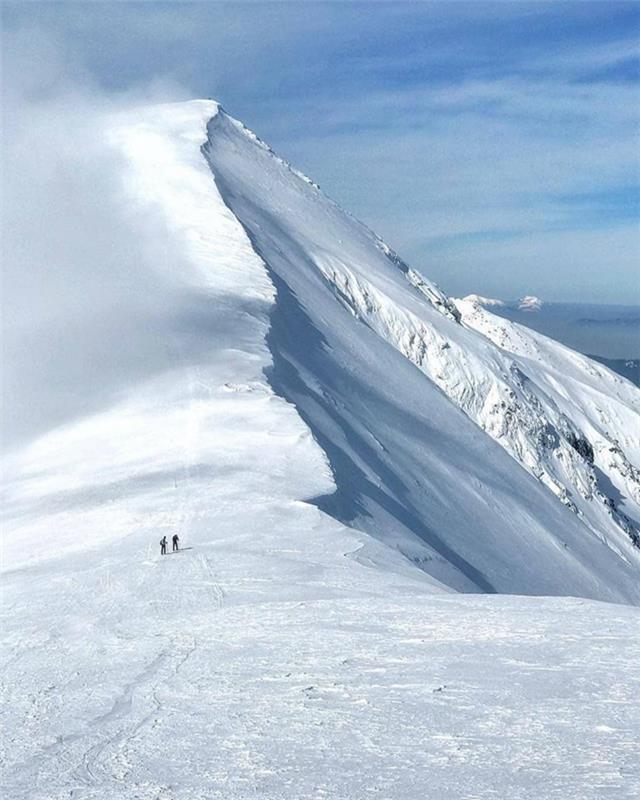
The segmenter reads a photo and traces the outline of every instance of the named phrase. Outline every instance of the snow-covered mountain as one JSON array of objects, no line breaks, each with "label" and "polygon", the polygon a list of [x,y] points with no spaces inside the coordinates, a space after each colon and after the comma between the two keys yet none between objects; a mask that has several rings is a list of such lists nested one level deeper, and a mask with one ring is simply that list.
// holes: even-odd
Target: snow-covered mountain
[{"label": "snow-covered mountain", "polygon": [[481,295],[475,294],[471,294],[464,297],[463,299],[481,306],[488,307],[501,307],[505,306],[505,302],[499,299],[493,298],[489,298]]},{"label": "snow-covered mountain", "polygon": [[[330,518],[374,537],[453,590],[582,595],[635,602],[640,552],[637,548],[640,493],[638,425],[640,400],[637,389],[594,362],[521,327],[492,316],[472,301],[456,302],[400,259],[386,244],[324,196],[318,187],[272,153],[255,135],[210,102],[163,108],[113,121],[108,136],[127,159],[126,192],[131,207],[156,206],[188,258],[176,291],[192,294],[212,349],[204,356],[181,355],[174,369],[133,387],[119,405],[52,431],[7,460],[10,559],[28,562],[54,519],[74,548],[86,546],[86,539],[119,538],[170,516],[172,524],[184,525],[184,515],[196,514],[191,501],[175,493],[159,498],[156,474],[179,485],[196,470],[200,491],[211,492],[208,475],[220,466],[227,441],[237,469],[252,466],[261,482],[268,457],[249,456],[267,429],[306,440],[295,468],[296,480],[308,488],[292,495],[310,500]],[[249,450],[239,456],[234,423],[220,424],[228,413],[231,421],[245,406],[251,409]],[[274,482],[265,497],[291,492],[291,482]],[[296,463],[295,448],[284,447],[285,464]],[[105,532],[104,502],[113,510]]]},{"label": "snow-covered mountain", "polygon": [[530,295],[526,295],[520,299],[518,303],[518,307],[520,310],[531,311],[539,311],[542,306],[542,300],[536,296]]},{"label": "snow-covered mountain", "polygon": [[540,298],[532,295],[526,295],[515,301],[505,301],[495,298],[491,298],[476,294],[469,294],[462,299],[484,307],[496,307],[494,308],[509,307],[516,308],[522,311],[538,311],[542,308],[543,302]]},{"label": "snow-covered mountain", "polygon": [[[485,325],[479,325],[471,304],[455,303],[425,278],[404,264],[383,242],[339,210],[315,188],[311,188],[241,126],[223,113],[209,122],[205,152],[224,200],[244,226],[255,248],[271,272],[281,302],[291,292],[306,311],[310,333],[322,335],[332,353],[358,352],[358,361],[373,349],[369,362],[379,361],[385,345],[390,346],[431,380],[415,391],[424,397],[435,386],[551,492],[600,540],[625,560],[637,558],[628,540],[638,543],[640,484],[633,464],[639,464],[640,397],[633,386],[585,358],[526,329],[497,318],[484,317]],[[272,351],[296,366],[296,381],[287,380],[287,371],[276,387],[294,403],[333,462],[329,430],[335,423],[336,412],[320,411],[314,388],[321,367],[324,393],[345,358],[315,360],[308,346],[301,352],[288,352],[292,338],[299,350],[303,319],[287,319],[285,303],[276,303],[282,313],[284,346],[276,340]],[[394,475],[409,477],[405,467],[393,462],[400,454],[399,436],[381,442],[382,459]],[[380,472],[353,447],[349,447],[350,466],[336,482],[352,483],[353,463],[378,482]],[[363,325],[349,325],[347,335],[337,341],[339,304]],[[395,389],[409,405],[413,384],[399,372]],[[419,517],[432,519],[437,502],[426,489],[415,502],[429,501]],[[358,391],[369,403],[375,398],[374,385],[357,376]],[[435,474],[422,453],[411,458],[428,481]],[[345,397],[339,407],[362,423],[368,409],[354,413],[354,401]],[[366,509],[369,522],[358,524],[370,532],[379,513],[375,503]],[[396,517],[392,527],[408,533],[411,528]],[[453,496],[447,502],[466,509],[467,503]],[[387,537],[390,525],[386,520],[376,529]],[[495,520],[486,527],[493,529],[492,547],[498,537]],[[500,543],[499,551],[509,550],[514,538]],[[351,355],[348,368],[352,376],[358,367]],[[476,454],[468,449],[463,455],[469,464]],[[484,575],[492,574],[492,566],[482,567]],[[353,422],[342,419],[342,426],[355,427]],[[386,368],[386,381],[396,375]],[[416,419],[416,437],[423,425]],[[381,435],[370,423],[378,442]],[[309,387],[302,393],[300,379]],[[359,491],[352,504],[363,498]]]},{"label": "snow-covered mountain", "polygon": [[[528,329],[493,315],[476,300],[452,300],[212,101],[198,101],[113,116],[105,127],[108,145],[123,158],[122,199],[135,226],[149,209],[160,216],[180,265],[159,258],[158,274],[170,274],[182,312],[180,337],[167,325],[168,363],[154,373],[144,370],[101,409],[73,419],[7,454],[4,460],[5,695],[13,737],[3,739],[9,796],[37,798],[266,798],[445,797],[491,796],[560,797],[580,785],[584,799],[600,797],[598,786],[633,782],[631,755],[626,751],[637,611],[568,599],[492,598],[493,593],[582,597],[635,605],[640,603],[640,391],[602,366]],[[538,678],[559,648],[567,656],[557,668],[568,720],[547,714]],[[559,790],[548,764],[589,741],[595,721],[608,735],[609,761],[563,758]],[[156,541],[177,531],[186,551],[161,559]],[[545,719],[545,750],[528,762],[540,732],[530,722]],[[465,749],[491,728],[484,755]],[[526,731],[509,746],[514,715]],[[509,699],[493,697],[504,684],[514,687]],[[586,686],[602,706],[582,702]],[[469,719],[469,707],[488,711]]]}]

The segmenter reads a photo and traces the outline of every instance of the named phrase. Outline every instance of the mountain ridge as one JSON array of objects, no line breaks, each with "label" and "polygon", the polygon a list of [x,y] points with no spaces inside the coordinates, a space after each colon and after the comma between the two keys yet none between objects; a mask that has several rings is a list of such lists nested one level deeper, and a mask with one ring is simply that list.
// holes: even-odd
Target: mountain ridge
[{"label": "mountain ridge", "polygon": [[[187,257],[180,273],[170,275],[194,297],[194,318],[220,346],[204,361],[202,348],[150,383],[152,393],[162,389],[174,410],[163,424],[163,401],[147,407],[147,390],[133,389],[128,404],[43,437],[9,460],[8,505],[16,554],[34,552],[30,540],[49,524],[48,515],[33,516],[34,500],[41,509],[62,507],[65,527],[84,529],[92,516],[98,531],[105,527],[100,503],[82,520],[74,511],[75,496],[90,498],[97,488],[81,489],[85,480],[104,482],[99,470],[104,461],[74,463],[89,446],[108,453],[118,486],[128,486],[133,469],[169,476],[181,461],[191,474],[196,456],[173,440],[159,448],[145,433],[162,424],[203,428],[197,471],[215,476],[215,437],[235,445],[210,417],[220,390],[228,401],[252,403],[274,391],[284,404],[277,409],[309,444],[300,450],[299,483],[308,486],[298,498],[312,499],[336,521],[362,532],[403,555],[430,578],[458,590],[590,595],[630,602],[636,599],[638,475],[625,438],[637,416],[638,397],[606,377],[616,416],[604,422],[600,413],[584,416],[580,403],[606,396],[594,385],[610,373],[576,354],[561,367],[576,374],[571,404],[558,396],[558,380],[530,359],[543,345],[527,331],[449,297],[407,264],[374,233],[343,211],[243,125],[212,102],[198,101],[118,116],[108,126],[108,141],[127,158],[125,189],[131,208],[154,207]],[[190,518],[195,512],[184,497],[174,509],[169,499],[148,495],[138,477],[140,515],[131,516],[131,503],[121,499],[122,527],[110,525],[109,540],[155,518]],[[132,458],[131,443],[113,438],[103,445],[100,430],[126,430],[124,419],[138,426],[144,456]],[[44,474],[55,463],[56,478],[37,484],[30,473],[35,458]],[[27,484],[32,495],[28,511],[20,498]],[[549,357],[571,352],[553,344]],[[322,467],[309,471],[302,453]],[[286,486],[274,487],[275,496],[287,496]],[[200,408],[198,424],[189,409]],[[66,491],[69,480],[81,494]],[[252,480],[265,481],[252,467]]]},{"label": "mountain ridge", "polygon": [[[154,332],[168,353],[152,370],[144,363],[119,392],[3,455],[2,668],[7,736],[0,737],[4,793],[11,800],[203,800],[393,797],[398,800],[511,796],[526,798],[636,796],[637,671],[639,634],[638,551],[601,502],[581,496],[570,480],[595,478],[627,512],[626,439],[612,453],[609,435],[633,421],[625,381],[561,346],[443,294],[385,245],[206,101],[129,111],[94,126],[122,160],[120,203],[136,234],[153,236],[149,283],[161,282],[181,310],[178,327],[171,301],[159,309]],[[538,451],[521,419],[522,443],[541,463],[524,464],[473,417],[517,376],[520,415],[559,426],[557,446]],[[530,469],[543,467],[577,497],[572,511]],[[175,559],[161,556],[158,542],[178,532],[183,550]]]},{"label": "mountain ridge", "polygon": [[[385,302],[384,296],[379,294],[374,288],[367,285],[367,281],[356,275],[343,265],[338,270],[336,266],[340,260],[340,255],[333,252],[329,256],[321,251],[324,246],[316,242],[310,246],[310,250],[321,254],[316,261],[322,261],[322,257],[326,258],[324,263],[312,265],[312,268],[319,270],[325,280],[331,285],[339,300],[348,307],[351,313],[366,324],[370,324],[367,317],[374,317],[373,326],[385,341],[391,336],[393,346],[397,349],[407,348],[403,354],[420,367],[424,367],[422,361],[429,349],[424,350],[424,332],[419,334],[412,345],[412,336],[416,335],[399,332],[400,339],[395,338],[396,334],[389,326],[406,325],[396,316],[390,321],[385,322],[384,313],[378,313]],[[450,316],[452,321],[458,322],[460,316],[459,309],[450,301],[432,284],[409,268],[377,237],[363,226],[364,236],[370,236],[372,245],[382,250],[408,280],[429,302],[438,312]],[[255,247],[256,240],[270,223],[263,218],[252,227],[247,222],[239,205],[234,204],[241,192],[225,183],[231,179],[227,174],[221,177],[220,170],[216,170],[216,165],[212,163],[212,170],[226,201],[243,224]],[[577,471],[589,472],[588,466],[583,468],[584,456],[571,444],[567,444],[563,450],[564,458],[569,460]],[[562,488],[562,483],[557,480],[557,475],[550,471],[547,482],[562,495],[567,505],[571,506],[572,502],[566,493],[566,488]],[[594,479],[587,474],[583,477],[573,476],[569,491],[574,490],[574,481],[580,485],[584,494],[591,493],[590,484]],[[225,126],[225,116],[216,116],[210,125],[209,143],[205,147],[205,152],[208,147],[211,162],[211,149],[214,145],[212,140],[218,130],[212,134],[211,126],[217,128]],[[246,184],[242,187],[243,200],[252,208],[248,211],[255,213],[255,199],[247,200],[249,190]],[[232,135],[239,128],[231,121],[227,123],[227,130],[221,136],[222,141]],[[625,532],[633,538],[635,528],[621,516],[621,525]],[[583,440],[579,432],[567,430],[567,435],[573,443]],[[442,346],[448,349],[452,344],[441,338],[441,345],[435,344],[438,351]],[[258,244],[258,250],[265,261],[270,261]],[[438,376],[431,371],[429,376],[438,383]],[[331,209],[340,209],[331,201],[327,201]],[[409,324],[415,329],[416,323],[420,327],[421,323],[411,322],[409,317]],[[235,142],[231,149],[241,147],[239,143]],[[447,387],[440,381],[440,385],[448,393]],[[241,171],[240,166],[236,163],[237,171]],[[282,211],[287,204],[283,201]],[[287,167],[286,162],[279,161]],[[450,313],[451,306],[455,310]],[[605,499],[600,500],[605,505]],[[299,229],[296,234],[300,236]],[[465,403],[460,403],[463,408]],[[542,478],[547,478],[543,473]]]}]

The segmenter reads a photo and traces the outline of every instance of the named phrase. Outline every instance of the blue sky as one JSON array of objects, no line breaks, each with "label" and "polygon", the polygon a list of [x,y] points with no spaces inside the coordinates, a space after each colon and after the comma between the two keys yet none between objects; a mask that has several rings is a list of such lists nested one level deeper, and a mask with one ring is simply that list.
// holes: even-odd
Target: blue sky
[{"label": "blue sky", "polygon": [[29,103],[75,93],[109,99],[138,94],[157,99],[208,96],[218,99],[282,155],[316,180],[328,194],[381,235],[406,259],[452,294],[475,292],[509,298],[532,292],[549,300],[640,303],[639,157],[638,138],[640,120],[639,67],[640,3],[457,3],[90,3],[6,4],[3,9],[4,84],[19,83],[21,96]]}]

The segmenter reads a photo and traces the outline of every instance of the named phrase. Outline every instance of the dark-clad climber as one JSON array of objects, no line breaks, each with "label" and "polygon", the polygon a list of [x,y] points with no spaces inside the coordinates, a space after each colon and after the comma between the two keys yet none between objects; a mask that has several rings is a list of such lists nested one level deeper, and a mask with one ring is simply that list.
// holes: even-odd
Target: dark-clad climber
[{"label": "dark-clad climber", "polygon": [[172,544],[173,550],[174,552],[179,550],[179,537],[177,533],[173,535],[172,540]]},{"label": "dark-clad climber", "polygon": [[167,553],[167,540],[166,536],[162,536],[164,537],[160,540],[161,551],[161,555],[163,555]]}]

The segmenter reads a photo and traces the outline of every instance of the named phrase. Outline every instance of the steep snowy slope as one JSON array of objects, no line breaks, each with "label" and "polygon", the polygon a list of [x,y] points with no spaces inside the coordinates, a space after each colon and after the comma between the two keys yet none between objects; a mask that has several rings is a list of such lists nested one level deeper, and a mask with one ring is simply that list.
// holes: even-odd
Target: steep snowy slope
[{"label": "steep snowy slope", "polygon": [[[142,110],[95,124],[122,159],[122,201],[141,236],[147,210],[160,220],[167,243],[156,243],[158,279],[169,276],[182,317],[157,325],[169,353],[160,370],[144,369],[100,409],[67,423],[6,454],[3,463],[2,790],[10,800],[262,800],[494,798],[597,800],[638,796],[640,778],[632,745],[640,730],[638,668],[640,621],[636,608],[571,598],[497,597],[494,592],[567,595],[638,604],[639,556],[621,522],[634,508],[613,491],[626,492],[622,467],[611,470],[604,450],[615,438],[630,465],[634,398],[622,384],[610,398],[582,375],[591,366],[541,340],[538,361],[513,342],[496,345],[491,329],[404,264],[370,232],[339,209],[214,103],[196,102]],[[157,540],[178,531],[184,551],[160,558]],[[559,431],[557,449],[537,446],[536,430],[551,424]],[[590,481],[594,472],[601,496],[583,497],[572,481]],[[511,423],[499,402],[515,391],[519,412]],[[609,414],[609,424],[588,405],[594,400]],[[592,466],[582,436],[598,450]],[[559,377],[570,361],[573,369],[566,386]]]},{"label": "steep snowy slope", "polygon": [[[549,592],[543,565],[551,558],[562,574],[565,568],[563,555],[601,568],[611,555],[617,569],[637,571],[639,553],[634,551],[635,527],[605,491],[610,469],[603,463],[595,473],[579,407],[592,404],[593,395],[575,393],[576,414],[558,412],[555,394],[563,390],[539,382],[535,370],[460,323],[460,310],[434,286],[408,267],[367,229],[349,217],[279,159],[241,125],[222,112],[210,121],[206,154],[220,190],[271,271],[278,294],[269,342],[276,361],[272,382],[279,392],[294,402],[326,452],[337,477],[338,493],[323,504],[331,513],[387,540],[398,532],[414,532],[449,562],[456,553],[477,571],[465,573],[484,590]],[[546,488],[541,492],[470,425],[465,425],[435,387],[441,390]],[[638,431],[640,395],[630,386],[611,427]],[[575,369],[590,369],[588,360],[577,357]],[[571,513],[561,515],[555,496]],[[482,507],[489,497],[497,514]],[[505,486],[499,498],[495,483]]]},{"label": "steep snowy slope", "polygon": [[[635,465],[640,464],[640,396],[636,386],[602,365],[528,328],[505,320],[466,300],[456,302],[465,326],[480,332],[500,347],[516,357],[515,361],[522,373],[535,376],[539,396],[546,405],[545,411],[558,427],[562,426],[564,418],[570,419],[582,436],[573,442],[582,452],[591,467],[587,491],[580,491],[581,499],[593,500],[598,511],[606,510],[636,544],[640,546],[640,473]],[[594,508],[591,504],[583,507],[588,514]],[[599,523],[594,514],[594,525]],[[577,483],[579,489],[586,489]]]},{"label": "steep snowy slope", "polygon": [[[190,541],[231,530],[234,537],[256,540],[265,528],[285,540],[288,526],[297,531],[324,525],[323,549],[335,535],[336,553],[359,548],[362,537],[327,518],[312,505],[296,502],[335,489],[327,459],[292,406],[273,393],[263,373],[272,363],[266,340],[275,292],[263,263],[253,250],[239,223],[222,202],[200,150],[207,120],[216,109],[210,102],[160,107],[110,120],[108,132],[110,143],[124,153],[123,200],[131,210],[157,205],[170,237],[184,255],[174,291],[186,310],[183,324],[208,345],[189,351],[170,321],[166,327],[167,345],[175,349],[171,368],[132,383],[112,405],[99,412],[53,430],[4,458],[4,568],[34,567],[38,562],[117,544],[131,536],[144,543],[144,554],[162,534],[179,529]],[[387,558],[406,569],[403,559],[389,550]],[[172,269],[172,264],[158,263],[158,270]]]},{"label": "steep snowy slope", "polygon": [[[15,564],[50,554],[41,544],[53,523],[71,549],[158,527],[209,525],[210,514],[225,518],[216,476],[237,470],[239,493],[259,485],[266,506],[277,498],[314,500],[331,528],[333,519],[376,537],[396,561],[401,553],[436,580],[456,590],[580,595],[637,602],[638,551],[632,546],[633,520],[606,488],[621,489],[622,472],[634,475],[621,428],[630,436],[637,418],[637,397],[611,392],[609,438],[618,442],[619,469],[612,478],[609,462],[591,463],[589,434],[578,408],[593,404],[593,394],[573,392],[573,405],[561,402],[564,389],[463,323],[457,305],[405,264],[368,230],[340,210],[309,181],[280,160],[250,132],[210,102],[159,108],[109,123],[111,145],[124,155],[126,195],[132,209],[152,207],[162,214],[170,236],[185,255],[176,278],[176,294],[188,297],[189,323],[211,348],[179,349],[172,368],[137,383],[113,407],[52,432],[12,455],[5,463],[8,557]],[[590,369],[588,360],[577,358],[574,370]]]}]

